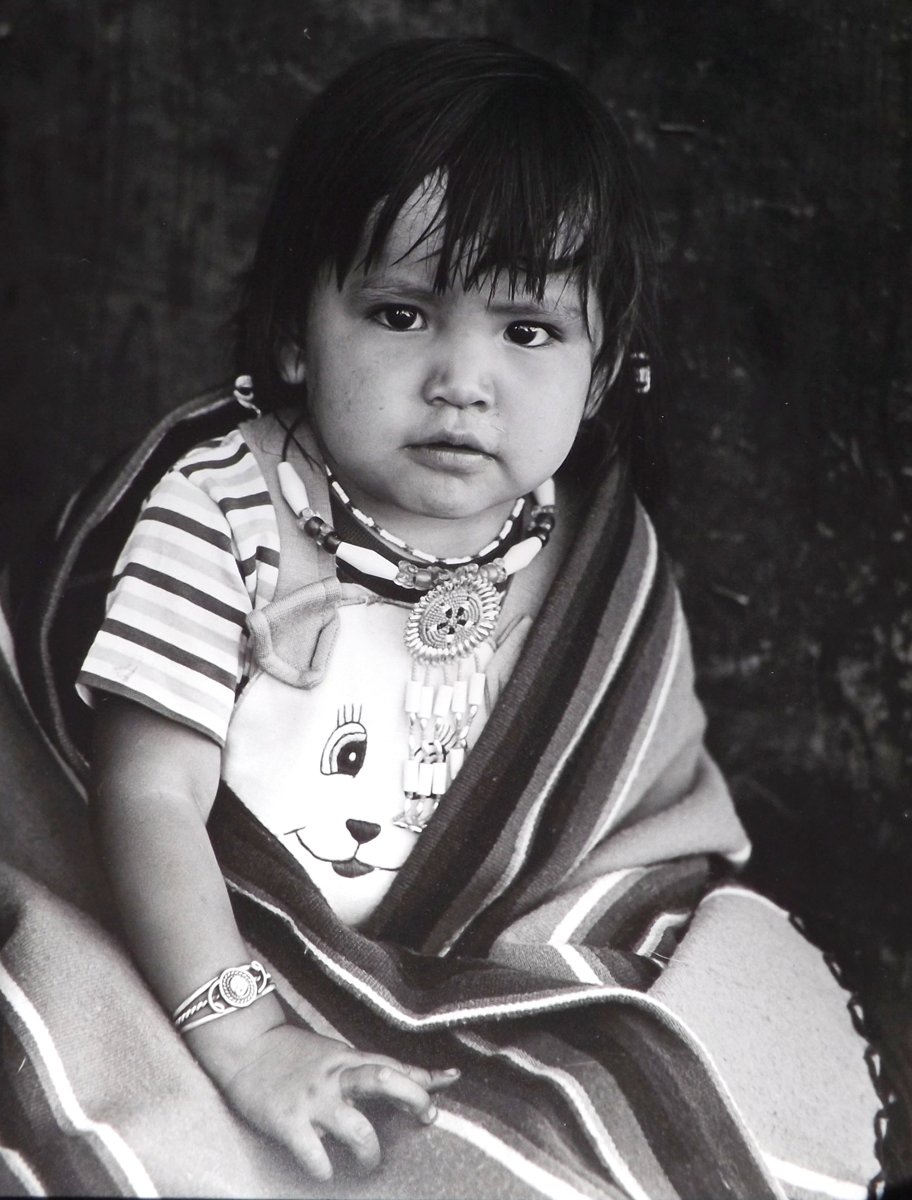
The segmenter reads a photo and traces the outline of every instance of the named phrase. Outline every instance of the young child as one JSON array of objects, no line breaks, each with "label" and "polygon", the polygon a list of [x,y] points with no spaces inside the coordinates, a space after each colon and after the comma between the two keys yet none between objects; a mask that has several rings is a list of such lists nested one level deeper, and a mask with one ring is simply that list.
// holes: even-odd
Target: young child
[{"label": "young child", "polygon": [[[680,608],[648,522],[630,493],[629,461],[643,397],[630,384],[650,287],[651,222],[619,131],[601,105],[564,71],[515,49],[481,41],[427,40],[391,47],[346,72],[310,107],[285,156],[248,283],[241,321],[241,398],[268,412],[183,457],[152,492],[118,563],[106,618],[80,675],[97,708],[94,801],[104,853],[134,956],[198,1060],[241,1116],[290,1150],[317,1179],[333,1174],[326,1134],[371,1169],[387,1154],[416,1195],[779,1195],[785,1183],[856,1185],[875,1170],[866,1125],[877,1106],[839,990],[779,912],[742,889],[712,887],[725,866],[744,862],[749,848],[716,768],[705,754]],[[802,1051],[811,1028],[828,1065]],[[396,1109],[431,1127],[419,1139]]]}]

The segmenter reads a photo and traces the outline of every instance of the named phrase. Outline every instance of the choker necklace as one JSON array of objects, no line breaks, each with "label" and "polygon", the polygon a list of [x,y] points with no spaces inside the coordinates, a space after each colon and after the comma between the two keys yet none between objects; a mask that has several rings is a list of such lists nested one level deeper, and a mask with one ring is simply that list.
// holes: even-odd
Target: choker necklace
[{"label": "choker necklace", "polygon": [[394,551],[403,552],[410,557],[424,563],[447,567],[465,565],[487,557],[506,540],[525,506],[525,497],[520,497],[516,502],[512,511],[496,536],[474,555],[443,557],[436,556],[417,549],[382,527],[371,517],[356,507],[328,465],[324,464],[329,485],[339,500],[358,523]]}]

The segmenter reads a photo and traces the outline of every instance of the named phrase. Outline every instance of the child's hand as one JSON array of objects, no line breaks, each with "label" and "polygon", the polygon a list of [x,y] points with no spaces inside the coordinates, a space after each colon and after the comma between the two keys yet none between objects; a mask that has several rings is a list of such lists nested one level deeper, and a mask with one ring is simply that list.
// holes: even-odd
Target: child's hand
[{"label": "child's hand", "polygon": [[370,1055],[349,1048],[346,1044],[284,1024],[261,1033],[244,1051],[244,1064],[222,1088],[228,1100],[244,1119],[289,1148],[301,1161],[312,1176],[324,1180],[332,1177],[332,1167],[320,1139],[326,1133],[345,1145],[365,1169],[375,1169],[382,1157],[375,1129],[355,1104],[364,1099],[383,1099],[411,1113],[422,1123],[431,1124],[437,1116],[430,1094],[455,1082],[459,1071],[430,1071],[406,1065],[381,1055]]}]

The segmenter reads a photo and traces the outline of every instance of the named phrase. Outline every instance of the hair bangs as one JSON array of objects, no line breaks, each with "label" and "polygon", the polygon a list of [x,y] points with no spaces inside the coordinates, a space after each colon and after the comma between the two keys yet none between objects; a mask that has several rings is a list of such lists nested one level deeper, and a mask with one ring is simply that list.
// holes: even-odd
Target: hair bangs
[{"label": "hair bangs", "polygon": [[[594,158],[592,144],[571,106],[555,103],[553,92],[539,79],[506,79],[486,97],[466,121],[465,114],[441,112],[378,207],[362,264],[366,269],[382,253],[387,236],[401,211],[415,195],[439,188],[440,200],[409,252],[434,239],[436,260],[434,287],[441,292],[454,285],[496,288],[504,276],[511,294],[524,293],[541,299],[551,275],[563,272],[576,281],[585,312],[589,290],[603,274],[611,254],[610,189],[605,188],[604,163]],[[336,261],[340,282],[351,266],[351,261]],[[458,110],[464,101],[456,96],[452,106]]]}]

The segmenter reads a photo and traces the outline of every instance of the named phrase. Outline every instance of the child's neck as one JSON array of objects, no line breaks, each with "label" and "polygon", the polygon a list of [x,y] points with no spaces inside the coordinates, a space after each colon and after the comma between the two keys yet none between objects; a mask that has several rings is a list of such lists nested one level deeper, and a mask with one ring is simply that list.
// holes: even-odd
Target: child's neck
[{"label": "child's neck", "polygon": [[443,558],[475,556],[497,539],[513,511],[516,501],[512,500],[481,513],[465,517],[439,517],[390,509],[367,498],[360,498],[344,487],[356,517],[360,514],[374,521],[380,535],[390,534],[423,554]]}]

